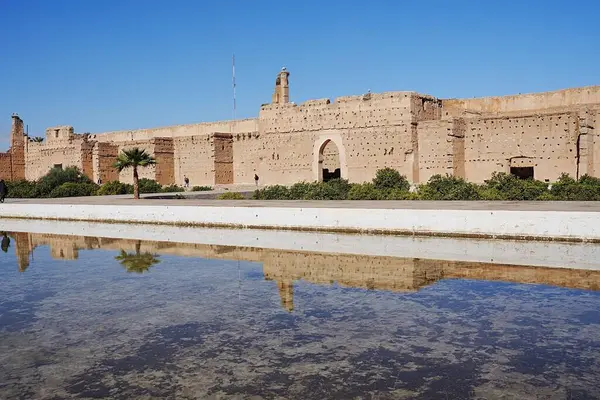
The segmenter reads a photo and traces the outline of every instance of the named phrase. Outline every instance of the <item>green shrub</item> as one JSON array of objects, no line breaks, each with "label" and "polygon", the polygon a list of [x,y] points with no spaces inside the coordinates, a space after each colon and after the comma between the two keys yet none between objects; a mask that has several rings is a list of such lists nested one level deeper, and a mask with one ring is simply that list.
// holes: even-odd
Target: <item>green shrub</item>
[{"label": "green shrub", "polygon": [[546,193],[543,193],[535,200],[540,201],[554,201],[558,200],[556,196],[555,196],[549,192],[544,192]]},{"label": "green shrub", "polygon": [[47,196],[52,198],[63,197],[74,197],[91,196],[95,194],[98,189],[98,185],[91,183],[81,183],[67,182],[53,189]]},{"label": "green shrub", "polygon": [[112,181],[102,184],[95,194],[100,195],[116,195],[129,194],[133,194],[133,185],[127,184],[117,181]]},{"label": "green shrub", "polygon": [[347,198],[351,186],[347,180],[341,179],[333,179],[327,182],[315,182],[309,183],[303,182],[294,184],[289,188],[287,196],[288,199],[310,200],[343,200]]},{"label": "green shrub", "polygon": [[489,180],[485,181],[484,186],[491,189],[495,189],[500,195],[502,200],[534,200],[547,191],[547,184],[543,182],[531,179],[520,179],[512,175],[504,173],[498,173],[494,172]]},{"label": "green shrub", "polygon": [[381,199],[386,200],[416,200],[419,198],[417,193],[412,193],[406,190],[398,188],[392,188],[394,189],[380,190],[381,195]]},{"label": "green shrub", "polygon": [[374,183],[364,183],[362,184],[354,184],[349,191],[347,198],[349,200],[381,200],[382,191],[376,190]]},{"label": "green shrub", "polygon": [[502,194],[496,189],[494,188],[490,188],[484,185],[483,185],[478,188],[478,191],[480,200],[485,200],[489,201],[496,200],[503,200]]},{"label": "green shrub", "polygon": [[245,199],[244,195],[238,192],[225,192],[227,193],[223,193],[218,196],[217,199],[224,200],[241,200]]},{"label": "green shrub", "polygon": [[140,180],[139,178],[139,189],[140,193],[157,193],[161,192],[163,186],[154,180],[149,179],[145,178],[141,178]]},{"label": "green shrub", "polygon": [[212,189],[212,187],[208,186],[193,186],[192,189],[192,191],[211,191]]},{"label": "green shrub", "polygon": [[560,178],[553,184],[550,192],[555,199],[567,201],[596,201],[600,200],[600,179],[584,175],[577,181],[569,176],[568,174],[562,174]]},{"label": "green shrub", "polygon": [[426,184],[420,185],[418,189],[418,195],[420,199],[425,200],[479,200],[480,198],[478,191],[478,187],[474,184],[468,182],[461,178],[448,175],[444,176],[438,175],[433,175]]},{"label": "green shrub", "polygon": [[400,189],[408,192],[410,188],[410,184],[405,176],[401,175],[397,170],[390,168],[384,168],[376,171],[376,175],[373,181],[375,188],[379,190],[390,189]]},{"label": "green shrub", "polygon": [[51,191],[65,183],[84,183],[88,184],[93,182],[76,167],[70,166],[64,169],[60,168],[53,168],[45,175],[37,181],[37,191],[39,192],[39,196],[44,197],[48,197]]},{"label": "green shrub", "polygon": [[261,200],[285,200],[289,199],[290,194],[290,190],[286,186],[278,185],[270,186],[261,189],[257,189],[254,193],[253,198]]},{"label": "green shrub", "polygon": [[35,198],[40,196],[36,183],[24,180],[20,180],[18,181],[7,181],[6,183],[8,190],[8,198]]},{"label": "green shrub", "polygon": [[179,192],[183,192],[184,190],[184,188],[179,186],[175,184],[171,184],[173,185],[166,186],[161,188],[160,192],[167,193]]}]

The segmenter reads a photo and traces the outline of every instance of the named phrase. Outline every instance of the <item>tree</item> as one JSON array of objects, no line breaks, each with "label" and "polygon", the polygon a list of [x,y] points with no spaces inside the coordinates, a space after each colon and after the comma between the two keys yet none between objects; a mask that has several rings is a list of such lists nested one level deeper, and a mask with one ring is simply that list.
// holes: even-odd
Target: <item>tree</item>
[{"label": "tree", "polygon": [[140,250],[141,246],[141,242],[139,240],[136,244],[136,248],[135,253],[128,253],[123,250],[122,249],[119,255],[114,258],[120,262],[127,272],[134,273],[143,273],[147,271],[150,267],[160,262],[160,260],[154,255],[148,252],[143,253],[142,254]]},{"label": "tree", "polygon": [[41,143],[45,140],[44,139],[43,137],[33,137],[29,139],[30,142]]},{"label": "tree", "polygon": [[133,171],[134,198],[139,200],[139,184],[138,167],[143,167],[157,164],[155,158],[141,149],[136,147],[128,150],[123,150],[118,156],[114,167],[120,172],[127,168],[131,167]]}]

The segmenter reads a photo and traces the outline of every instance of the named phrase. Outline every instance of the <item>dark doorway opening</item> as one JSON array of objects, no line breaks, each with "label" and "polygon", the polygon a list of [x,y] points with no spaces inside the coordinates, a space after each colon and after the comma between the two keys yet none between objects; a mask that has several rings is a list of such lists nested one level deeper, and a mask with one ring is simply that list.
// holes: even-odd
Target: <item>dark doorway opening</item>
[{"label": "dark doorway opening", "polygon": [[331,172],[330,173],[329,169],[323,169],[323,182],[326,182],[330,180],[340,178],[341,176],[341,172],[340,168],[338,168]]},{"label": "dark doorway opening", "polygon": [[510,169],[510,173],[520,179],[533,179],[534,177],[534,167],[511,167]]}]

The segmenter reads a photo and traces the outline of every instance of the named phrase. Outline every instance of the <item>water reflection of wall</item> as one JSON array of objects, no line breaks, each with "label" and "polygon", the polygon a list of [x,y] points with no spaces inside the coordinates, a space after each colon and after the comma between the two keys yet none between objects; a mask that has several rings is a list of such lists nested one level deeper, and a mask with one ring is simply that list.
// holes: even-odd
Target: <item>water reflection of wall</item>
[{"label": "water reflection of wall", "polygon": [[46,234],[13,233],[19,270],[24,271],[29,264],[29,257],[37,246],[49,246],[52,258],[75,260],[80,249],[99,249],[133,251],[206,258],[250,261],[262,263],[265,279],[276,281],[283,307],[291,311],[293,307],[293,281],[302,280],[317,284],[337,284],[346,287],[407,292],[416,290],[445,278],[473,279],[542,284],[581,289],[600,290],[600,271],[480,263],[347,254],[333,254],[241,247],[103,238]]}]

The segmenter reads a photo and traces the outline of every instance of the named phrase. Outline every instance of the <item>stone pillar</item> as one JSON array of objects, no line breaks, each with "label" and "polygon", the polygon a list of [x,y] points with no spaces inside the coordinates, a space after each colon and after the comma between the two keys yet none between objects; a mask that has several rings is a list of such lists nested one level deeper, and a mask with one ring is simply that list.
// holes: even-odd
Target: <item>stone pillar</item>
[{"label": "stone pillar", "polygon": [[584,175],[588,175],[593,176],[600,171],[594,171],[594,135],[593,116],[590,110],[584,110],[579,113],[578,118],[577,147],[577,175],[576,179]]},{"label": "stone pillar", "polygon": [[97,142],[94,146],[92,152],[93,176],[94,182],[98,183],[98,179],[101,179],[102,183],[119,180],[119,174],[113,166],[118,155],[118,146],[105,142]]},{"label": "stone pillar", "polygon": [[10,147],[11,159],[11,180],[21,180],[25,179],[25,135],[23,121],[18,115],[14,114],[12,116],[12,123],[10,140],[11,142]]},{"label": "stone pillar", "polygon": [[465,154],[464,142],[466,126],[465,120],[461,118],[453,119],[451,136],[452,142],[452,172],[453,176],[465,179],[465,163],[464,152]]}]

